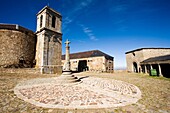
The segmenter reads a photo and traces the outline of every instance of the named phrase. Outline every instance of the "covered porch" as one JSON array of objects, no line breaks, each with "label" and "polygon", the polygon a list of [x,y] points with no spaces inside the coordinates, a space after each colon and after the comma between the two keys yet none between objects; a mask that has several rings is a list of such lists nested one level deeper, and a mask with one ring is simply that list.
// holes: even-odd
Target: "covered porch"
[{"label": "covered porch", "polygon": [[145,60],[140,63],[141,69],[141,71],[139,72],[146,73],[151,73],[149,72],[153,69],[155,69],[157,73],[157,76],[160,76],[170,78],[170,55],[164,55],[166,56],[153,57]]}]

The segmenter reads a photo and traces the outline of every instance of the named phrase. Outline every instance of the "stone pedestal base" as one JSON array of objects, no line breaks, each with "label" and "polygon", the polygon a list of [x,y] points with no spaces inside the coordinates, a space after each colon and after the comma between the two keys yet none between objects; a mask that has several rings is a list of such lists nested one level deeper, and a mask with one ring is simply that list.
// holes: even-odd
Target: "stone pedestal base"
[{"label": "stone pedestal base", "polygon": [[62,72],[62,66],[57,66],[53,65],[55,66],[45,66],[41,67],[41,74],[61,74]]},{"label": "stone pedestal base", "polygon": [[70,71],[63,71],[62,75],[71,75],[73,73]]},{"label": "stone pedestal base", "polygon": [[64,72],[64,74],[62,74],[59,78],[59,80],[63,81],[61,82],[64,83],[75,83],[82,82],[80,81],[82,80],[77,77],[73,75],[68,72]]}]

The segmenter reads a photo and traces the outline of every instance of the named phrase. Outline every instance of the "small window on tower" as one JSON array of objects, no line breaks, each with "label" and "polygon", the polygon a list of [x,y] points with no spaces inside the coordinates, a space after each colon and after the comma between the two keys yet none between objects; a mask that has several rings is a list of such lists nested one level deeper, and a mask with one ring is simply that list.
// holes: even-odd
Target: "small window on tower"
[{"label": "small window on tower", "polygon": [[40,29],[42,27],[43,15],[41,15],[40,20]]},{"label": "small window on tower", "polygon": [[52,27],[54,27],[55,29],[56,17],[54,16],[52,16]]}]

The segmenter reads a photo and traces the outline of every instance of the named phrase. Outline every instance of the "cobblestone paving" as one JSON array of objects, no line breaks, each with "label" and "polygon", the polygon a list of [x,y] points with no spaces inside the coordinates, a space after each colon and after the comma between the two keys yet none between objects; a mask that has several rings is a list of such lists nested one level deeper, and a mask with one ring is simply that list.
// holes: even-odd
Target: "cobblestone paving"
[{"label": "cobblestone paving", "polygon": [[17,85],[14,89],[14,93],[20,98],[34,105],[49,108],[53,108],[70,109],[74,109],[79,108],[77,109],[92,108],[102,108],[115,107],[128,105],[134,103],[136,103],[141,97],[141,93],[139,89],[135,86],[131,84],[122,81],[105,79],[101,78],[92,77],[84,78],[83,77],[82,82],[74,83],[64,83],[60,81],[60,77],[54,77],[52,78],[38,79],[34,79],[22,82]]},{"label": "cobblestone paving", "polygon": [[[28,85],[28,86],[32,84],[46,84],[48,82],[55,83],[55,79],[54,79],[50,77],[55,77],[58,75],[43,75],[31,73],[12,73],[7,71],[6,73],[1,73],[0,71],[0,113],[170,113],[170,79],[165,78],[161,77],[152,77],[148,75],[142,74],[135,74],[123,72],[116,73],[112,74],[106,73],[76,73],[75,75],[79,78],[83,76],[88,76],[92,77],[101,78],[112,80],[120,80],[129,83],[133,84],[136,86],[138,86],[142,93],[142,98],[135,103],[124,106],[108,108],[99,108],[69,109],[47,108],[35,106],[35,105],[25,101],[19,98],[15,95],[13,90],[19,82],[20,85]],[[39,78],[39,83],[38,82],[30,83],[30,81],[26,82],[28,81],[27,80],[33,79],[31,81],[36,81],[38,80],[34,78]],[[49,79],[41,79],[43,78],[51,78]],[[20,81],[25,81],[25,82],[20,83],[22,82]],[[82,79],[83,81],[86,79]],[[26,71],[21,71],[24,72]]]}]

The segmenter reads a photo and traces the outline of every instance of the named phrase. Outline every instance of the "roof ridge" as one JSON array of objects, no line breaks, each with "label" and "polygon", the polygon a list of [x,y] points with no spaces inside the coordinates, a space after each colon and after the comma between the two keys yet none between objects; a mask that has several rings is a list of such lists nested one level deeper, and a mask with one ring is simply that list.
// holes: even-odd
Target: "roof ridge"
[{"label": "roof ridge", "polygon": [[98,50],[88,50],[90,51],[79,52],[71,53],[69,54],[74,54],[83,53],[96,51],[100,51]]},{"label": "roof ridge", "polygon": [[162,47],[158,48],[160,47],[149,47],[151,48],[147,47],[149,48],[145,47],[147,48],[140,48],[129,51],[125,52],[125,54],[126,54],[137,51],[145,49],[170,49],[170,48]]},{"label": "roof ridge", "polygon": [[[93,57],[100,56],[104,56],[108,58],[113,58],[113,57],[99,50],[92,50],[88,51],[80,52],[75,53],[71,53],[70,55],[70,59],[83,58]],[[62,55],[62,57],[66,56],[64,55],[66,54]]]}]

